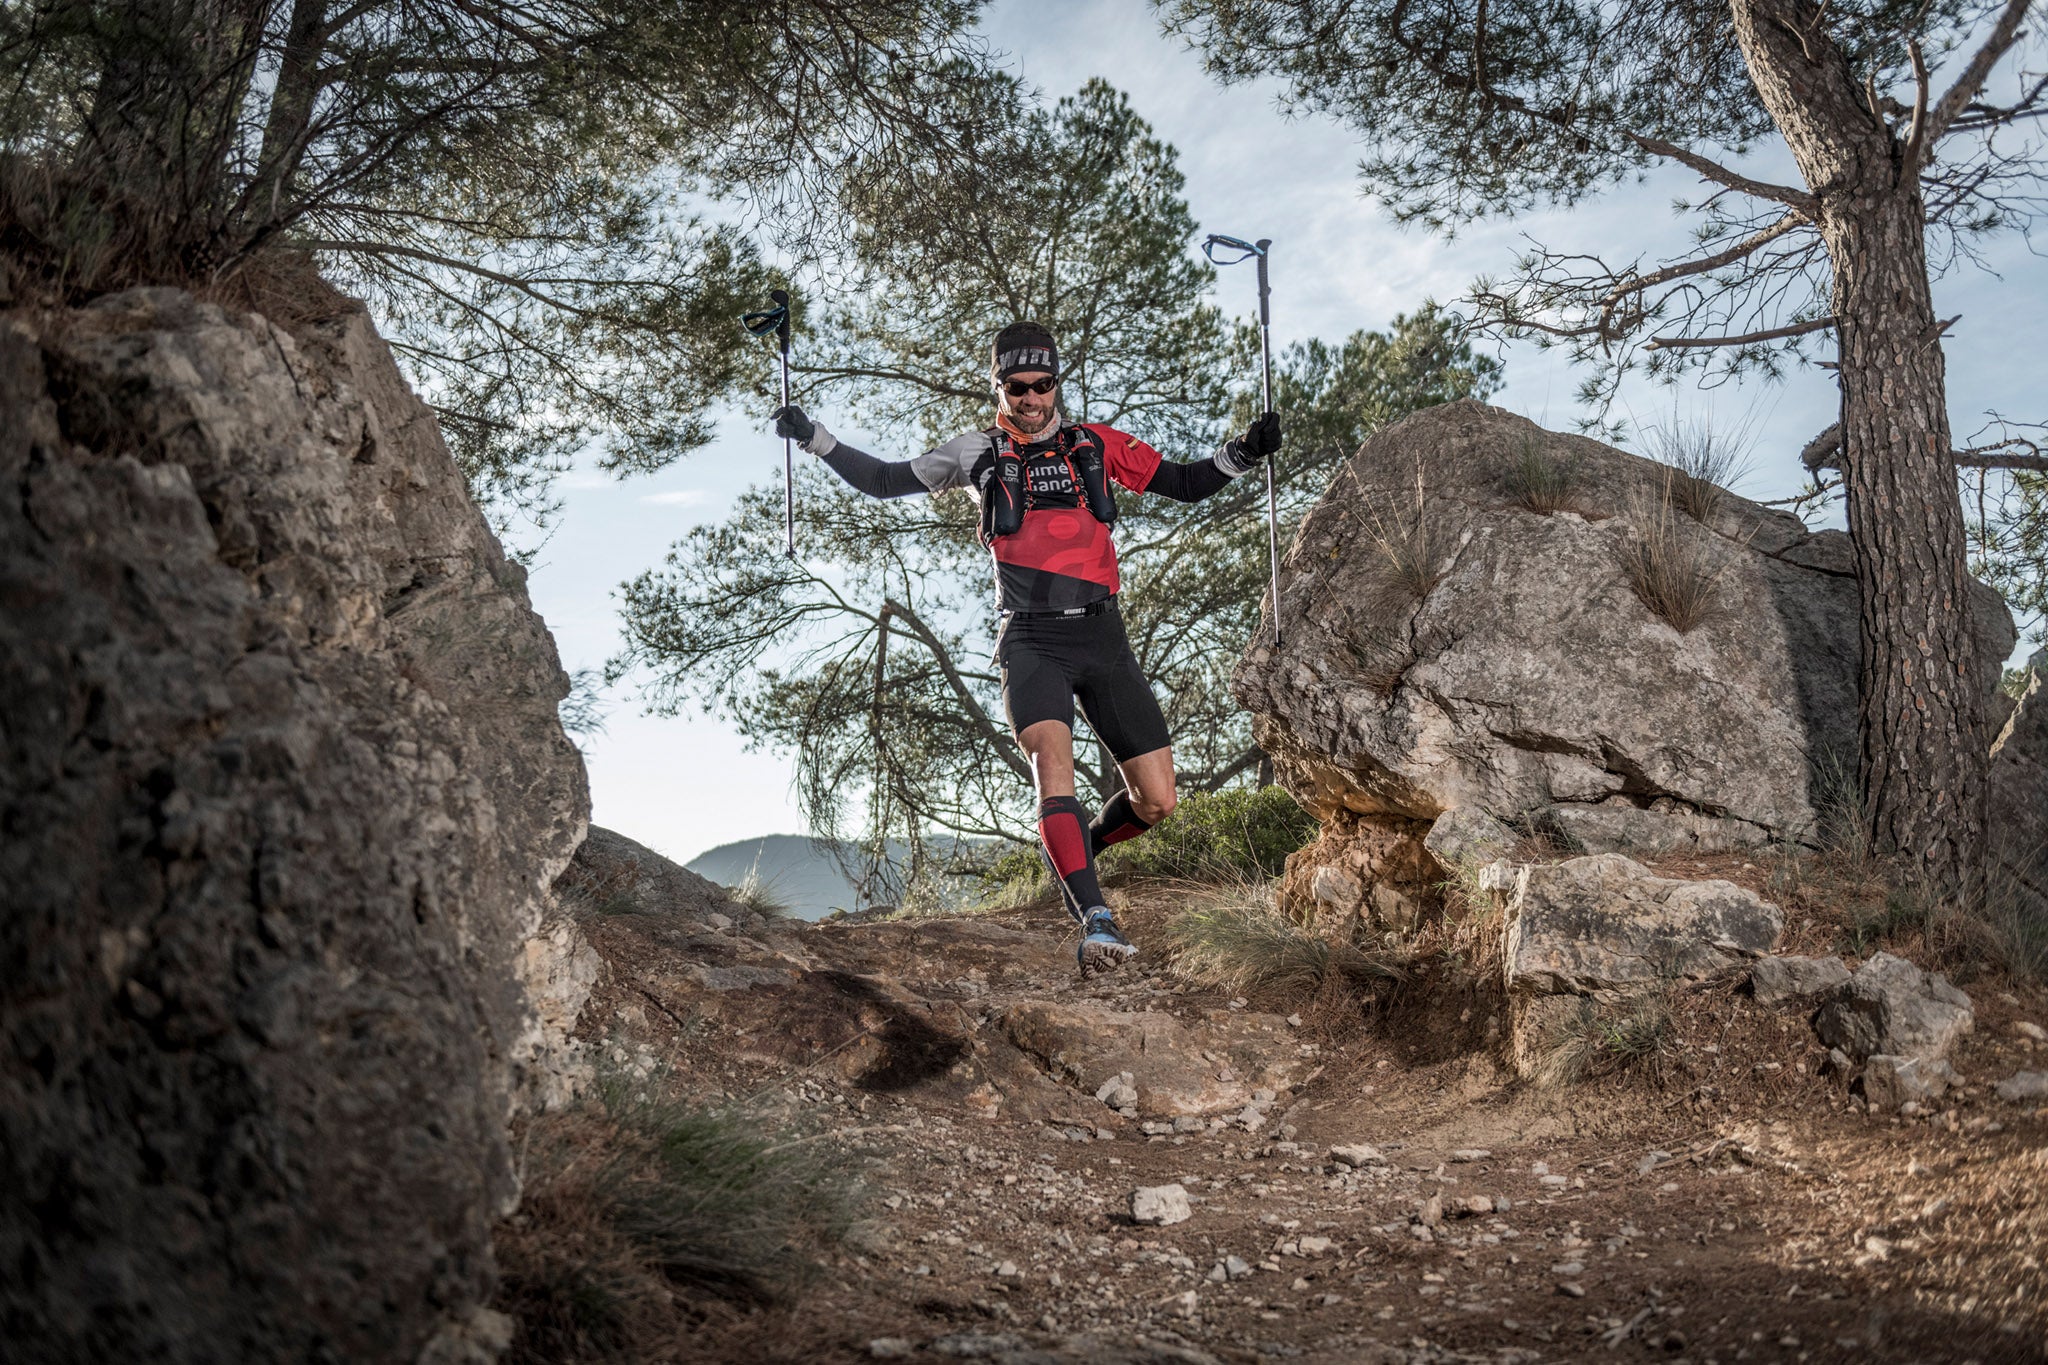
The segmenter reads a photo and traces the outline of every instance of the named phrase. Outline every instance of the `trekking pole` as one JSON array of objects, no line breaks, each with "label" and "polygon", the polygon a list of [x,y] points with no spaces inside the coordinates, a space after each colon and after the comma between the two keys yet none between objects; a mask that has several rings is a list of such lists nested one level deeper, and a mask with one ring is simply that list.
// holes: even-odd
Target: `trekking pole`
[{"label": "trekking pole", "polygon": [[[759,337],[775,333],[779,346],[781,407],[790,405],[790,345],[791,341],[790,296],[785,290],[776,289],[769,295],[775,305],[774,309],[743,315],[743,327],[752,335]],[[793,441],[785,436],[785,528],[786,556],[795,559],[794,519]]]},{"label": "trekking pole", "polygon": [[[1273,413],[1270,347],[1270,284],[1268,270],[1270,238],[1251,242],[1218,234],[1211,234],[1203,244],[1204,254],[1212,264],[1221,267],[1256,258],[1260,318],[1261,386],[1263,412]],[[1274,648],[1279,648],[1282,642],[1275,461],[1270,454],[1266,460],[1267,505],[1269,536],[1269,555],[1273,606]],[[1225,259],[1218,259],[1218,250],[1237,253]]]}]

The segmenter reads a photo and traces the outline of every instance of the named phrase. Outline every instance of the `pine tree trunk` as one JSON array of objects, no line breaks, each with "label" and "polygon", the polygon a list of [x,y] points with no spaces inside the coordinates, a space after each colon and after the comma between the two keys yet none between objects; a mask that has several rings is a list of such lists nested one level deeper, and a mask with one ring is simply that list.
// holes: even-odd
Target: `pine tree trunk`
[{"label": "pine tree trunk", "polygon": [[1861,591],[1860,772],[1866,814],[1877,848],[1906,857],[1915,873],[1946,894],[1967,886],[1983,864],[1987,760],[1976,641],[1970,627],[1967,552],[1946,410],[1944,361],[1926,267],[1924,205],[1916,174],[1902,167],[1903,147],[1875,112],[1829,32],[1825,8],[1803,0],[1731,0],[1736,32],[1754,82],[1816,199],[1815,216],[1832,264],[1848,519]]},{"label": "pine tree trunk", "polygon": [[1926,272],[1922,200],[1916,185],[1845,197],[1829,211],[1822,227],[1833,261],[1842,402],[1843,470],[1861,597],[1860,776],[1876,846],[1920,864],[1933,884],[1948,891],[1963,886],[1981,863],[1984,845],[1987,754],[1976,640],[1970,626],[1967,548],[1951,453],[1943,355]]}]

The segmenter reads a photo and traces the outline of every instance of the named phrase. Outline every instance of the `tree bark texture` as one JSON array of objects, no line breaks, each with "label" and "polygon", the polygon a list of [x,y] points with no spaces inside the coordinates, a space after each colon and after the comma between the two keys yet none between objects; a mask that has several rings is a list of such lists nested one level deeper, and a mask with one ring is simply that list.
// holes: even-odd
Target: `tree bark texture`
[{"label": "tree bark texture", "polygon": [[1931,884],[1946,893],[1968,886],[1983,863],[1988,762],[1976,640],[1969,627],[1967,545],[1952,464],[1943,357],[1925,257],[1925,214],[1918,176],[1903,166],[1904,144],[1869,107],[1848,62],[1829,39],[1822,7],[1799,0],[1732,0],[1736,31],[1754,81],[1819,204],[1817,225],[1830,254],[1837,333],[1847,516],[1861,590],[1860,775],[1867,821],[1879,849],[1906,857]]}]

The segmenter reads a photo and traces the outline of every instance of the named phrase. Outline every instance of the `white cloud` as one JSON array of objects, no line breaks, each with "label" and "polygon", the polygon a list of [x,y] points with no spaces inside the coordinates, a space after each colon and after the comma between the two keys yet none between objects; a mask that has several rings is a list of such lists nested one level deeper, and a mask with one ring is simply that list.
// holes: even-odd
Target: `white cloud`
[{"label": "white cloud", "polygon": [[644,494],[637,498],[638,503],[662,506],[694,507],[706,504],[711,496],[709,490],[692,488]]}]

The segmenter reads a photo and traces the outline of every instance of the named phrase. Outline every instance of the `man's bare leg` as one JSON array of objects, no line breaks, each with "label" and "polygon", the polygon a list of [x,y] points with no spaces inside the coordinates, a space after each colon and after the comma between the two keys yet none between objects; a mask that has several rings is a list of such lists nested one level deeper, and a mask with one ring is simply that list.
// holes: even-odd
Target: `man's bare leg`
[{"label": "man's bare leg", "polygon": [[1126,789],[1110,799],[1090,828],[1091,852],[1098,857],[1106,848],[1142,834],[1170,814],[1177,802],[1176,776],[1170,747],[1164,747],[1136,756],[1119,764]]}]

